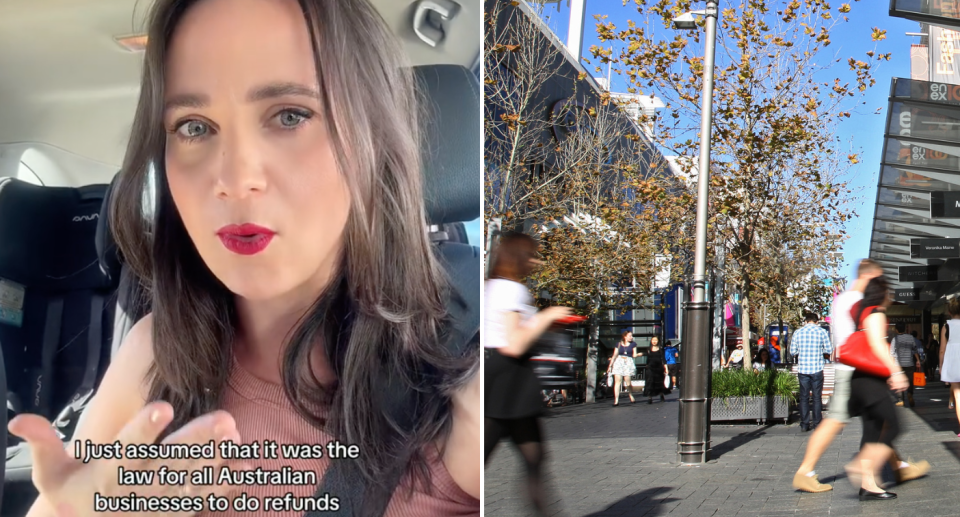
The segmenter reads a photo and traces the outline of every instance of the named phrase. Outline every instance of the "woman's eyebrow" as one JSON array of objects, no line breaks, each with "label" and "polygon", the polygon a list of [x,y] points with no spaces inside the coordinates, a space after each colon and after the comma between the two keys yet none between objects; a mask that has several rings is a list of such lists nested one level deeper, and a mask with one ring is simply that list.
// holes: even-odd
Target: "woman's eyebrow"
[{"label": "woman's eyebrow", "polygon": [[[281,82],[279,83],[272,83],[257,87],[251,89],[247,96],[247,101],[252,103],[274,98],[289,96],[301,96],[317,100],[321,100],[321,94],[317,88],[291,82]],[[179,108],[202,108],[210,105],[210,96],[202,94],[176,94],[167,98],[164,103],[164,113]]]},{"label": "woman's eyebrow", "polygon": [[291,82],[282,82],[280,83],[273,83],[251,89],[248,98],[248,102],[256,102],[273,98],[289,96],[302,96],[317,100],[322,99],[318,89],[313,87]]}]

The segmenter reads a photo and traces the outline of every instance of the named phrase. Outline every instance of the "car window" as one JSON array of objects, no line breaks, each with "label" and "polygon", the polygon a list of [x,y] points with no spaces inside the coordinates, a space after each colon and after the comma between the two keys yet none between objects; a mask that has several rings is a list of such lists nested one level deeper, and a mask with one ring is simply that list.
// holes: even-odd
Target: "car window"
[{"label": "car window", "polygon": [[26,164],[22,161],[21,161],[18,169],[16,178],[23,181],[37,185],[43,186],[44,184],[37,174]]}]

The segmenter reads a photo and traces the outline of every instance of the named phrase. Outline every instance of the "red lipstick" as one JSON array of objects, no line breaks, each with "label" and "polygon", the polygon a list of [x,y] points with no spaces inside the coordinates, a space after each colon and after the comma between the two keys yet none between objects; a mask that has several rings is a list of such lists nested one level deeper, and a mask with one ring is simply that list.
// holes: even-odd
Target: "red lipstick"
[{"label": "red lipstick", "polygon": [[263,251],[269,244],[275,234],[272,230],[250,223],[246,223],[241,225],[228,225],[218,230],[217,234],[223,244],[228,250],[241,255],[252,255]]}]

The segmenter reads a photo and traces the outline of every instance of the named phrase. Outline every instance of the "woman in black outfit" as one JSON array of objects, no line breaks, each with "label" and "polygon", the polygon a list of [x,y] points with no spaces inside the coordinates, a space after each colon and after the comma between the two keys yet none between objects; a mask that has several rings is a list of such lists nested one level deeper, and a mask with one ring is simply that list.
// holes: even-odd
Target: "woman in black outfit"
[{"label": "woman in black outfit", "polygon": [[644,390],[648,398],[648,404],[652,404],[654,395],[659,395],[661,402],[665,401],[664,396],[667,391],[664,385],[665,378],[668,374],[668,370],[663,350],[659,345],[659,338],[655,335],[651,340],[651,347],[647,357],[645,380]]},{"label": "woman in black outfit", "polygon": [[877,499],[895,499],[897,494],[885,491],[877,485],[876,478],[887,459],[891,457],[893,441],[899,433],[899,426],[894,403],[889,394],[890,388],[898,393],[907,388],[907,382],[903,370],[890,354],[890,346],[886,338],[888,325],[885,310],[890,303],[889,284],[882,275],[871,280],[865,289],[863,299],[852,307],[851,314],[859,330],[865,332],[873,354],[893,372],[890,377],[877,376],[857,369],[852,376],[849,409],[850,417],[861,416],[863,423],[863,435],[860,452],[846,468],[849,477],[853,482],[858,476],[861,480],[859,494],[860,500]]},{"label": "woman in black outfit", "polygon": [[484,341],[485,351],[484,376],[485,462],[502,438],[510,437],[517,447],[523,460],[527,476],[527,491],[539,516],[546,511],[541,479],[542,464],[544,455],[539,418],[542,408],[541,387],[530,363],[530,349],[537,339],[557,320],[570,315],[572,310],[562,307],[551,307],[538,312],[533,306],[533,299],[524,282],[536,266],[542,263],[537,259],[539,245],[532,237],[519,233],[512,233],[502,236],[493,258],[491,274],[485,285]]}]

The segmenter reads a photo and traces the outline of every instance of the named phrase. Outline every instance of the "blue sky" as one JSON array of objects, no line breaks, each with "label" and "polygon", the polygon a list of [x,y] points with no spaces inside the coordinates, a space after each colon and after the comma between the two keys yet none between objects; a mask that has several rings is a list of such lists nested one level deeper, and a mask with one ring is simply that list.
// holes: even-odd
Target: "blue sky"
[{"label": "blue sky", "polygon": [[[913,21],[890,17],[887,12],[888,2],[880,0],[845,0],[851,4],[850,21],[834,30],[828,50],[841,56],[866,59],[865,52],[876,49],[877,53],[892,53],[892,60],[880,63],[874,70],[875,86],[869,90],[858,110],[841,124],[839,134],[843,140],[852,139],[852,146],[859,151],[860,162],[853,166],[848,177],[859,198],[853,206],[855,216],[846,226],[849,237],[843,248],[844,264],[841,273],[849,279],[853,277],[855,262],[868,256],[883,139],[884,124],[886,119],[890,81],[894,77],[910,77],[909,52],[911,43],[919,43],[919,38],[905,35],[906,32],[919,32],[919,24]],[[587,18],[585,22],[583,49],[600,44],[596,32],[594,15],[602,14],[619,28],[625,28],[629,19],[639,19],[632,1],[626,6],[610,0],[587,0]],[[570,12],[565,0],[558,4],[544,6],[544,18],[563,41],[567,41],[567,30]],[[855,76],[842,59],[833,74],[853,84]],[[886,39],[876,43],[870,38],[873,26],[887,30]],[[614,76],[612,83],[614,91],[626,91],[626,82]],[[734,2],[721,2],[722,9]],[[834,3],[834,9],[840,6],[840,1]],[[875,114],[877,108],[882,108],[879,114]],[[584,55],[590,56],[586,49]]]}]

